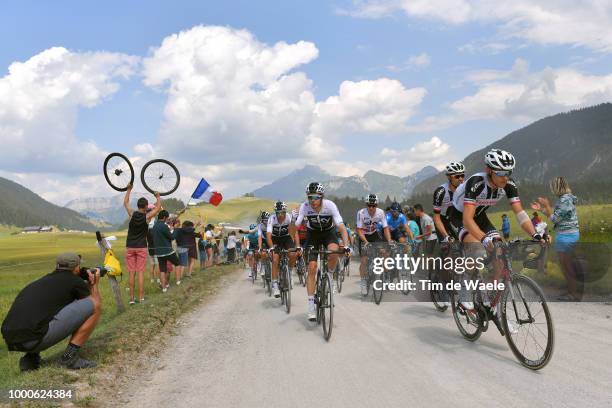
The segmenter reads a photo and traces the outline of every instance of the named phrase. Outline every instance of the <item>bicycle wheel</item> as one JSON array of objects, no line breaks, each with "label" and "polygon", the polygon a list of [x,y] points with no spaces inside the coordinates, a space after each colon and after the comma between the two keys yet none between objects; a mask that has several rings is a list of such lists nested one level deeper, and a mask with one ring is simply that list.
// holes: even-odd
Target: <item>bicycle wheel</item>
[{"label": "bicycle wheel", "polygon": [[335,272],[336,278],[336,284],[337,292],[341,294],[343,279],[342,275],[343,273],[341,267],[340,269],[339,261],[336,265],[336,274]]},{"label": "bicycle wheel", "polygon": [[162,197],[173,193],[178,187],[180,183],[180,175],[175,165],[169,161],[162,159],[155,159],[146,163],[143,167],[141,173],[141,181],[146,190],[153,194],[156,190]]},{"label": "bicycle wheel", "polygon": [[286,313],[289,314],[291,310],[291,278],[292,280],[291,272],[290,268],[286,267],[285,270],[285,281],[286,285],[285,292],[285,305]]},{"label": "bicycle wheel", "polygon": [[451,308],[455,322],[459,330],[463,337],[470,341],[474,341],[478,339],[482,333],[483,329],[483,324],[481,319],[475,309],[470,311],[467,311],[460,305],[458,295],[457,297],[454,292],[451,295]]},{"label": "bicycle wheel", "polygon": [[104,175],[107,182],[114,190],[122,192],[126,191],[129,184],[133,184],[134,178],[134,172],[132,164],[127,157],[119,153],[111,153],[105,158],[103,168]]},{"label": "bicycle wheel", "polygon": [[[440,290],[436,289],[430,289],[429,293],[433,304],[437,311],[442,312],[446,311],[448,307],[445,303],[444,296],[444,289]],[[439,284],[444,284],[441,280],[437,271],[430,270],[428,276],[431,286],[433,287]]]},{"label": "bicycle wheel", "polygon": [[533,370],[538,370],[544,367],[551,359],[554,348],[554,329],[552,319],[544,294],[535,281],[523,275],[513,275],[511,282],[506,282],[507,287],[502,297],[501,311],[502,323],[508,344],[513,353],[522,365]]},{"label": "bicycle wheel", "polygon": [[374,275],[373,271],[372,274],[372,291],[374,300],[377,305],[379,305],[382,299],[383,295],[383,284],[385,280],[385,274],[387,273],[386,271],[379,275]]},{"label": "bicycle wheel", "polygon": [[325,341],[329,341],[332,333],[333,319],[333,294],[331,288],[331,277],[327,272],[323,277],[321,284],[321,318],[324,334]]}]

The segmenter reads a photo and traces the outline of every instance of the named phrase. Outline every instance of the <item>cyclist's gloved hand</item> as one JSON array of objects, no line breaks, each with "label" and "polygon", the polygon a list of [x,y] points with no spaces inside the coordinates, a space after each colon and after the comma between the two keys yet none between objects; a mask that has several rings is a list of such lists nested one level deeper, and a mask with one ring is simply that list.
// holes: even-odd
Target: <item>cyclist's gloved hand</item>
[{"label": "cyclist's gloved hand", "polygon": [[494,237],[490,236],[485,236],[481,241],[481,242],[485,249],[489,249],[493,247],[494,239],[495,241]]},{"label": "cyclist's gloved hand", "polygon": [[350,247],[345,247],[344,250],[345,254],[351,254],[352,250]]},{"label": "cyclist's gloved hand", "polygon": [[543,239],[542,235],[537,232],[532,235],[532,239],[536,241],[541,241]]},{"label": "cyclist's gloved hand", "polygon": [[447,236],[444,237],[441,242],[444,243],[449,243],[450,241],[450,239],[451,237],[447,235]]}]

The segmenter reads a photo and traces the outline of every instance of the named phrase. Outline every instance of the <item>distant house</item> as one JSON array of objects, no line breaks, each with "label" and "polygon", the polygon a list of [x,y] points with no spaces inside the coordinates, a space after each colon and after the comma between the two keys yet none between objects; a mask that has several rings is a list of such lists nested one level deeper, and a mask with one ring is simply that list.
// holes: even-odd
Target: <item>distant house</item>
[{"label": "distant house", "polygon": [[41,228],[39,232],[51,232],[53,231],[53,227],[51,226],[45,226]]},{"label": "distant house", "polygon": [[35,233],[39,233],[41,229],[41,227],[39,226],[31,226],[27,227],[24,227],[22,231],[22,233],[27,234]]}]

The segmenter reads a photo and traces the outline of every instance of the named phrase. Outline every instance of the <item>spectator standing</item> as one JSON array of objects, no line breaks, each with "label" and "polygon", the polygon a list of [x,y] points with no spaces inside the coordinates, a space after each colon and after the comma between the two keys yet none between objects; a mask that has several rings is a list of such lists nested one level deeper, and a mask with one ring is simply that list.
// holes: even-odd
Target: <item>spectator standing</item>
[{"label": "spectator standing", "polygon": [[547,198],[539,197],[537,202],[532,203],[532,209],[539,211],[543,211],[553,224],[555,232],[555,241],[554,248],[558,255],[560,264],[568,285],[568,293],[560,296],[557,300],[566,301],[580,301],[581,297],[577,289],[577,275],[575,265],[575,260],[574,249],[580,237],[579,230],[579,225],[576,207],[577,197],[572,194],[569,184],[563,177],[556,177],[550,183],[551,192],[558,197],[558,200],[553,208]]},{"label": "spectator standing", "polygon": [[510,237],[510,223],[507,214],[503,214],[502,217],[502,233],[505,240],[508,240]]},{"label": "spectator standing", "polygon": [[144,301],[144,284],[146,264],[148,253],[147,235],[149,230],[148,224],[157,215],[161,208],[161,201],[159,193],[155,191],[156,202],[155,207],[147,213],[148,202],[146,198],[142,197],[137,200],[137,209],[131,209],[129,202],[133,186],[130,182],[124,198],[124,206],[130,218],[126,243],[126,260],[129,276],[129,287],[130,299],[129,304],[132,305],[136,303],[135,298],[135,275],[138,274],[139,294],[140,302]]},{"label": "spectator standing", "polygon": [[433,256],[437,239],[435,227],[432,217],[425,213],[421,204],[416,204],[414,207],[415,211],[415,215],[420,218],[421,229],[422,233],[417,237],[425,240],[424,248],[424,252],[425,256],[429,257]]},{"label": "spectator standing", "polygon": [[181,263],[182,268],[187,268],[186,276],[191,277],[192,275],[194,262],[197,258],[196,238],[202,238],[201,234],[196,232],[196,228],[200,224],[194,225],[192,221],[188,221],[183,222],[180,228],[175,228],[175,234],[177,245],[177,249],[181,248],[179,255],[179,260]]},{"label": "spectator standing", "polygon": [[532,225],[533,225],[535,229],[539,223],[540,224],[542,222],[540,217],[539,216],[538,212],[537,211],[532,214],[533,215],[531,219]]},{"label": "spectator standing", "polygon": [[233,263],[235,262],[236,256],[236,246],[237,248],[236,232],[232,230],[227,238],[226,250],[227,248],[227,258],[228,262]]},{"label": "spectator standing", "polygon": [[175,238],[167,223],[169,216],[168,211],[164,210],[159,212],[158,218],[152,230],[153,240],[155,248],[155,253],[158,259],[162,292],[166,292],[169,286],[169,281],[168,264],[170,263],[176,267],[179,263],[178,257],[172,245],[172,242]]}]

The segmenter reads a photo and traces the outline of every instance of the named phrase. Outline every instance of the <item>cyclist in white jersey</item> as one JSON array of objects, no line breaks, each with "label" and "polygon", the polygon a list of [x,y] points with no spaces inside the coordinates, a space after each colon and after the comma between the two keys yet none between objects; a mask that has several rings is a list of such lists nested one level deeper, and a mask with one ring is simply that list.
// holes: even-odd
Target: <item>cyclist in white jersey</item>
[{"label": "cyclist in white jersey", "polygon": [[[457,188],[453,197],[453,207],[449,208],[450,214],[450,224],[460,241],[464,243],[466,256],[477,257],[486,257],[486,251],[492,250],[494,240],[500,239],[500,234],[489,220],[485,212],[505,196],[509,200],[511,207],[522,229],[534,239],[540,240],[545,244],[546,238],[537,233],[527,214],[523,209],[520,201],[516,184],[510,177],[515,166],[515,158],[508,152],[497,149],[491,149],[485,156],[485,171],[471,176]],[[502,266],[497,261],[494,265],[495,272],[494,281],[499,279]],[[466,309],[470,310],[474,308],[473,302],[462,301],[461,305]],[[483,245],[475,245],[479,243]]]},{"label": "cyclist in white jersey", "polygon": [[[307,186],[306,191],[308,200],[301,204],[295,225],[299,225],[306,219],[307,235],[307,244],[317,249],[322,245],[331,251],[337,251],[339,247],[337,238],[335,232],[336,227],[341,234],[343,242],[348,242],[347,232],[342,218],[335,204],[331,201],[324,198],[324,189],[323,185],[317,182],[312,182]],[[308,318],[311,322],[316,320],[316,311],[314,301],[314,297],[317,262],[317,257],[313,254],[308,254],[308,276],[307,283],[308,305]],[[334,271],[338,257],[335,253],[328,256],[328,273]],[[296,247],[300,247],[300,237],[296,231],[295,236]],[[345,248],[346,252],[350,253],[350,248]]]},{"label": "cyclist in white jersey", "polygon": [[451,162],[446,167],[445,171],[448,181],[436,188],[433,194],[433,218],[438,237],[441,242],[448,242],[449,238],[457,239],[450,225],[448,214],[448,209],[452,204],[453,195],[457,188],[463,181],[465,177],[465,168],[462,162]]},{"label": "cyclist in white jersey", "polygon": [[366,285],[366,270],[368,262],[368,257],[365,249],[369,243],[376,242],[382,242],[383,240],[378,231],[378,224],[382,225],[385,242],[391,243],[391,236],[387,222],[387,217],[384,211],[378,207],[378,197],[374,194],[370,194],[366,200],[366,207],[361,209],[357,212],[356,227],[357,233],[360,239],[360,245],[359,252],[361,257],[359,270],[361,279],[361,286],[363,289]]},{"label": "cyclist in white jersey", "polygon": [[[291,237],[295,232],[291,214],[287,214],[287,204],[281,201],[275,202],[275,213],[271,215],[267,224],[266,239],[270,248],[276,248],[288,250],[294,247],[294,243]],[[272,259],[272,289],[275,297],[280,297],[280,292],[278,282],[280,255],[273,252]],[[293,268],[295,264],[296,255],[295,251],[288,254],[289,258],[289,267]]]}]

